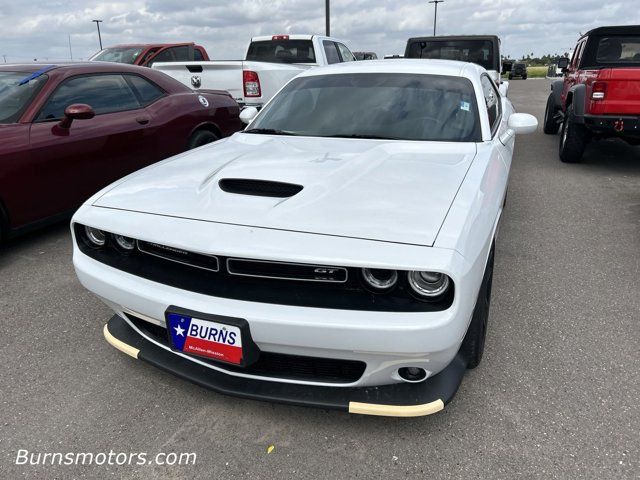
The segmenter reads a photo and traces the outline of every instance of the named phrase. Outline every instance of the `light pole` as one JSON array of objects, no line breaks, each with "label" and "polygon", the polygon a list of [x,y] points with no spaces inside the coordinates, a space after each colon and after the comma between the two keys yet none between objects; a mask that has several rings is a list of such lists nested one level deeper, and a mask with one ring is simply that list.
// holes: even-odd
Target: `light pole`
[{"label": "light pole", "polygon": [[429,3],[433,3],[435,7],[434,14],[434,23],[433,36],[436,36],[436,28],[437,16],[437,12],[438,4],[440,3],[444,3],[444,0],[431,0],[427,2]]},{"label": "light pole", "polygon": [[326,32],[326,36],[329,37],[330,35],[330,0],[325,0],[325,16]]},{"label": "light pole", "polygon": [[99,38],[99,42],[100,50],[104,49],[103,48],[102,45],[100,29],[99,24],[103,22],[102,20],[92,20],[92,22],[95,22],[97,26],[98,34]]}]

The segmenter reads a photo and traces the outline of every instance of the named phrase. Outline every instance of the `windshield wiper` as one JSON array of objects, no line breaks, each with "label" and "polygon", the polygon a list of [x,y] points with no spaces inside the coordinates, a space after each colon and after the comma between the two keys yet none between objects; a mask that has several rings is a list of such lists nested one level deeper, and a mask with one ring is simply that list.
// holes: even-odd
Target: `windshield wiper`
[{"label": "windshield wiper", "polygon": [[406,140],[398,137],[382,136],[378,135],[356,134],[336,134],[334,135],[323,135],[324,137],[335,138],[345,138],[368,139],[392,140]]},{"label": "windshield wiper", "polygon": [[297,134],[293,132],[275,129],[267,128],[251,128],[253,129],[244,130],[244,133],[264,134],[271,135],[281,135],[296,136]]}]

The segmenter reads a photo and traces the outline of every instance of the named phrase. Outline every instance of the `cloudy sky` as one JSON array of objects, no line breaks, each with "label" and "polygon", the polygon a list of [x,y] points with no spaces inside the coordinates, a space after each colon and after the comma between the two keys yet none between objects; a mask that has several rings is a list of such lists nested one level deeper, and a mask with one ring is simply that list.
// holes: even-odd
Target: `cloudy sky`
[{"label": "cloudy sky", "polygon": [[[102,19],[101,29],[104,46],[120,43],[194,41],[205,46],[214,59],[241,59],[250,36],[283,33],[324,33],[324,0],[130,0],[124,1],[60,0],[0,0],[0,61],[12,61],[69,59],[69,37],[74,58],[85,58],[99,49],[94,19]],[[503,52],[515,58],[525,54],[562,53],[572,46],[580,33],[601,25],[640,23],[639,0],[447,0],[438,7],[438,34],[497,34],[502,38]],[[412,36],[431,34],[433,27],[433,7],[424,0],[332,0],[331,25],[333,35],[346,41],[353,51],[364,50],[376,52],[380,55],[403,52],[406,39]]]}]

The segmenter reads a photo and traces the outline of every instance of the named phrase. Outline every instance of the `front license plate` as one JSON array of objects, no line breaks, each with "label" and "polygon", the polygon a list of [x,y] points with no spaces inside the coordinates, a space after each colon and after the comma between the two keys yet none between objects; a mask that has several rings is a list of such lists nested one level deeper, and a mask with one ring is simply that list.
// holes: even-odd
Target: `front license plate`
[{"label": "front license plate", "polygon": [[242,333],[239,327],[232,325],[190,316],[184,314],[167,312],[167,327],[171,333],[172,344],[175,349],[182,352],[238,365],[243,363],[243,352]]}]

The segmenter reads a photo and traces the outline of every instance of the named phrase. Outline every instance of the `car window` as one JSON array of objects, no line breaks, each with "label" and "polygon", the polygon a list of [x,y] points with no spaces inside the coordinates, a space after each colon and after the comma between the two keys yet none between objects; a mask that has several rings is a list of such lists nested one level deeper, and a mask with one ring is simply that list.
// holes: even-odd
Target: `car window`
[{"label": "car window", "polygon": [[147,106],[159,98],[166,94],[157,86],[143,77],[136,75],[125,75],[125,77],[130,83],[138,97],[139,103],[143,106]]},{"label": "car window", "polygon": [[157,56],[152,59],[151,65],[157,62],[177,62],[190,61],[189,54],[189,46],[180,46],[168,48],[160,52]]},{"label": "car window", "polygon": [[195,50],[194,48],[194,61],[204,61],[204,57],[201,51],[201,50],[196,48]]},{"label": "car window", "polygon": [[340,58],[337,51],[335,43],[330,41],[323,41],[323,45],[327,59],[327,63],[330,64],[340,63]]},{"label": "car window", "polygon": [[481,81],[486,108],[488,113],[489,121],[492,133],[495,132],[499,123],[501,114],[501,103],[499,94],[493,83],[487,75],[482,75]]},{"label": "car window", "polygon": [[640,64],[640,34],[633,36],[607,36],[599,39],[596,54],[596,62],[599,64],[618,64],[627,63]]},{"label": "car window", "polygon": [[338,43],[336,43],[336,45],[340,54],[342,61],[342,62],[346,62],[355,61],[355,59],[353,55],[350,51],[345,45]]},{"label": "car window", "polygon": [[107,74],[104,75],[77,76],[64,81],[54,92],[50,97],[38,116],[36,121],[43,121],[63,118],[65,108],[72,104],[81,103],[91,105],[96,115],[140,108],[140,104],[130,86],[120,74]]},{"label": "car window", "polygon": [[139,55],[143,52],[143,47],[110,47],[102,50],[89,59],[92,61],[103,61],[121,63],[130,64],[134,64]]},{"label": "car window", "polygon": [[435,40],[421,39],[411,43],[408,48],[407,58],[434,59],[456,60],[461,61],[475,63],[482,66],[488,70],[496,70],[496,59],[494,53],[493,41],[487,40],[451,40],[439,39]]},{"label": "car window", "polygon": [[280,130],[292,135],[323,137],[333,137],[437,141],[475,142],[481,139],[477,106],[473,85],[468,79],[449,76],[404,74],[400,73],[356,73],[350,74],[317,75],[297,78],[292,81],[271,100],[251,125],[252,129]]},{"label": "car window", "polygon": [[2,71],[0,74],[0,124],[5,124],[14,123],[18,121],[23,113],[48,79],[47,75],[40,75],[33,79],[27,81],[31,74],[27,72],[18,72]]},{"label": "car window", "polygon": [[574,52],[573,58],[571,63],[572,67],[577,68],[578,68],[584,47],[584,46],[586,42],[584,41],[580,43],[579,43]]},{"label": "car window", "polygon": [[246,59],[252,61],[256,61],[280,63],[316,63],[316,59],[313,44],[311,40],[291,40],[287,38],[251,42],[247,54]]}]

